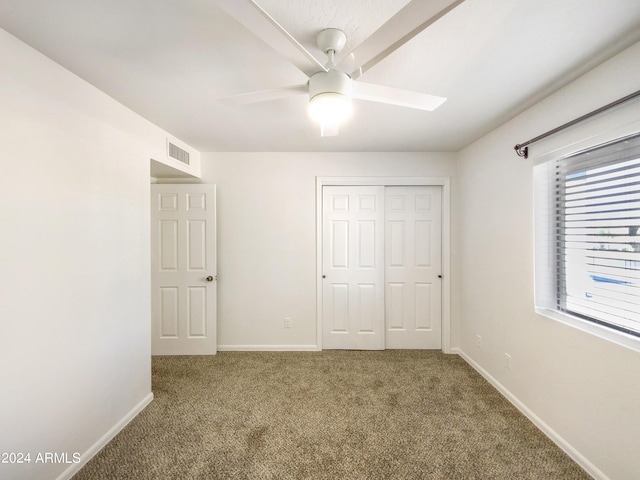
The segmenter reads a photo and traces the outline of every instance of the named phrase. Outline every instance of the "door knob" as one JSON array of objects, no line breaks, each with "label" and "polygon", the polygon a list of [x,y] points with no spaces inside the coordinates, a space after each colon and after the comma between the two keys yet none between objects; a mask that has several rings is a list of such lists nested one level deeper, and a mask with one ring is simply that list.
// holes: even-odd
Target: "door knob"
[{"label": "door knob", "polygon": [[214,278],[213,276],[207,276],[206,279],[206,281],[211,282],[215,279]]}]

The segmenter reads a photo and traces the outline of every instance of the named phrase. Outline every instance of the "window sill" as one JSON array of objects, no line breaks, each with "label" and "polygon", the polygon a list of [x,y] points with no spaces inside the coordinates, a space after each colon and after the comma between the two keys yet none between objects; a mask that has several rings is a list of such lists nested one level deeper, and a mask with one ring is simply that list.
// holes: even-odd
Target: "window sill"
[{"label": "window sill", "polygon": [[574,316],[544,308],[536,307],[534,311],[538,314],[562,323],[605,340],[630,349],[640,353],[640,338],[602,326]]}]

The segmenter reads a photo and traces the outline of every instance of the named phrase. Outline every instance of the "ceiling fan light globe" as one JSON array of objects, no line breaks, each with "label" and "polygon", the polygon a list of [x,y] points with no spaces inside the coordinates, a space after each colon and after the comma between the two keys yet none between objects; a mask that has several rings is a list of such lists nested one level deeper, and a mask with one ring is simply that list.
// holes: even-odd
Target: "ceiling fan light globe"
[{"label": "ceiling fan light globe", "polygon": [[350,118],[353,112],[353,108],[351,98],[339,93],[331,92],[316,94],[309,102],[308,111],[311,118],[318,123],[323,124],[341,124]]}]

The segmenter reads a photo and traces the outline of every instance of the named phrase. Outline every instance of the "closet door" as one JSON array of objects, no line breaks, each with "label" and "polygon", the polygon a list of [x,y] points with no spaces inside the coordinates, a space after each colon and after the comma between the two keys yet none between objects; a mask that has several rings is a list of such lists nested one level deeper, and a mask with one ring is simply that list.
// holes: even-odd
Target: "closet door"
[{"label": "closet door", "polygon": [[431,186],[403,187],[385,187],[385,265],[386,349],[441,349],[442,298],[442,239],[441,187]]},{"label": "closet door", "polygon": [[323,349],[384,349],[384,186],[324,186],[323,192]]}]

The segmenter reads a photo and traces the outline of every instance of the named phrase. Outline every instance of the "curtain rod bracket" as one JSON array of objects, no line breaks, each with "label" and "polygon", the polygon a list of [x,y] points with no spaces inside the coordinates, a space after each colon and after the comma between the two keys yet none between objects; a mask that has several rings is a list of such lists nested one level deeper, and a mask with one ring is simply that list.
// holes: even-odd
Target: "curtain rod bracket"
[{"label": "curtain rod bracket", "polygon": [[516,151],[517,155],[526,159],[528,158],[528,147],[523,145],[518,144],[514,146],[514,150]]}]

